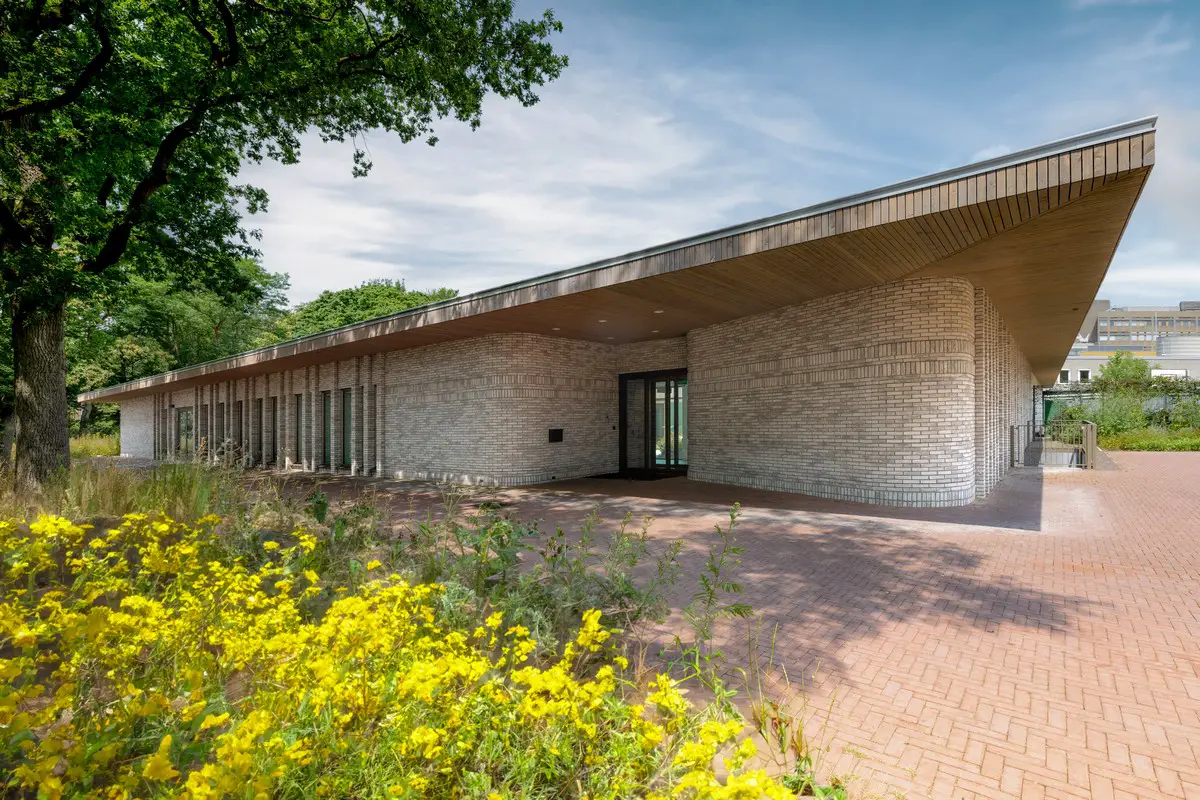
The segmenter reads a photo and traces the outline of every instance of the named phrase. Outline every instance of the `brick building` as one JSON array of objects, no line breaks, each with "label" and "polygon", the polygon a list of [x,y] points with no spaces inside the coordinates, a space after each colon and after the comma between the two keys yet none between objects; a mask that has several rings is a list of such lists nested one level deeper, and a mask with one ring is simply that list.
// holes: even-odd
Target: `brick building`
[{"label": "brick building", "polygon": [[1008,426],[1032,419],[1035,386],[1054,384],[1154,162],[1153,118],[1077,136],[1003,157],[212,362],[81,395],[82,402],[120,402],[123,454],[159,459],[232,452],[250,465],[511,485],[618,472],[686,473],[693,479],[876,503],[919,506],[962,505],[987,494],[1008,468]]}]

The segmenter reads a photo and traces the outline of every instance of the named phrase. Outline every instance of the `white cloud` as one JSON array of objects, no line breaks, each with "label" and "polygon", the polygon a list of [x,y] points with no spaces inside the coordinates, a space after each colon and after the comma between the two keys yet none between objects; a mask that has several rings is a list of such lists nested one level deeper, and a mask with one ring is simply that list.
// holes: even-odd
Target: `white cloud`
[{"label": "white cloud", "polygon": [[977,162],[999,157],[1012,152],[1012,148],[1003,144],[996,144],[984,148],[975,152],[971,157],[971,162]]},{"label": "white cloud", "polygon": [[1165,13],[1140,37],[1108,49],[1103,60],[1103,64],[1110,67],[1114,64],[1164,59],[1184,53],[1191,48],[1191,38],[1181,31],[1171,15]]},{"label": "white cloud", "polygon": [[403,277],[414,289],[445,285],[469,291],[613,255],[740,220],[737,207],[755,203],[757,176],[724,170],[719,145],[699,127],[684,124],[669,111],[670,99],[649,82],[613,73],[577,71],[543,92],[543,102],[530,109],[496,100],[485,109],[483,126],[475,133],[449,122],[442,126],[437,147],[401,143],[380,133],[368,139],[374,168],[367,179],[350,178],[350,146],[307,141],[300,166],[265,165],[246,169],[246,177],[271,193],[270,212],[248,222],[262,228],[266,266],[292,274],[292,301],[308,300],[322,290],[355,284],[369,277]]},{"label": "white cloud", "polygon": [[[1161,109],[1159,162],[1101,295],[1131,303],[1125,292],[1158,292],[1156,303],[1171,302],[1187,289],[1189,253],[1200,252],[1194,209],[1200,208],[1200,101],[1183,65],[1194,60],[1188,22],[1152,15],[1136,23],[1092,15],[1078,26],[1049,30],[1038,50],[1054,54],[1054,69],[1038,58],[1012,60],[1003,72],[1004,89],[973,105],[977,92],[943,71],[936,82],[908,81],[858,52],[812,54],[798,41],[795,52],[822,62],[819,77],[801,61],[773,63],[766,74],[736,60],[696,62],[695,53],[671,50],[676,43],[597,33],[588,40],[606,50],[572,54],[572,65],[532,109],[492,100],[476,133],[450,121],[439,127],[439,146],[403,145],[381,133],[367,141],[376,167],[367,179],[350,178],[350,146],[308,141],[301,165],[250,167],[246,175],[271,193],[270,212],[247,222],[262,227],[268,268],[291,273],[294,302],[373,277],[402,277],[415,289],[444,285],[470,291],[582,263],[1010,151],[1009,145],[1026,146]],[[1169,256],[1146,249],[1151,241],[1175,245]],[[1143,267],[1158,278],[1136,281]]]},{"label": "white cloud", "polygon": [[1187,251],[1174,241],[1158,239],[1148,241],[1137,247],[1122,250],[1114,260],[1099,296],[1113,300],[1117,305],[1173,305],[1182,300],[1200,299],[1200,254],[1193,250]]}]

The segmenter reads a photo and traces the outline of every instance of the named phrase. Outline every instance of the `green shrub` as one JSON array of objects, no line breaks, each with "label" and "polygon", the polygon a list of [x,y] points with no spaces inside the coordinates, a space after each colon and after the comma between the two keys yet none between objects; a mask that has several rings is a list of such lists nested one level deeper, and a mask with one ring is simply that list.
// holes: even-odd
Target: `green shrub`
[{"label": "green shrub", "polygon": [[1154,428],[1148,428],[1142,430],[1099,436],[1099,444],[1101,448],[1109,450],[1150,451],[1200,451],[1200,428],[1169,430]]},{"label": "green shrub", "polygon": [[1193,397],[1187,397],[1176,400],[1169,410],[1169,426],[1174,429],[1200,429],[1200,399]]},{"label": "green shrub", "polygon": [[1143,400],[1140,394],[1128,390],[1102,394],[1090,419],[1097,425],[1097,432],[1101,435],[1110,435],[1146,428],[1147,421],[1143,406]]},{"label": "green shrub", "polygon": [[1048,421],[1079,422],[1090,420],[1094,415],[1091,409],[1084,405],[1080,404],[1067,405],[1065,406],[1055,403],[1056,414],[1051,414]]}]

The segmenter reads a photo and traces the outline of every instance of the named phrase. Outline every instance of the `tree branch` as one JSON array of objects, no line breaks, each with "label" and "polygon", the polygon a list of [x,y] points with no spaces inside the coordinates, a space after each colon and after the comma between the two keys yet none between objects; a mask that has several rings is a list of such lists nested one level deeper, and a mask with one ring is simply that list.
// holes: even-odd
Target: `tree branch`
[{"label": "tree branch", "polygon": [[[199,8],[197,0],[190,0],[191,12],[189,15],[184,7],[184,12],[194,28],[208,44],[210,49],[210,62],[215,63],[219,61],[221,53],[220,49],[213,35],[202,22]],[[184,5],[181,1],[181,9]]]},{"label": "tree branch", "polygon": [[0,200],[0,227],[16,244],[25,244],[29,242],[31,238],[28,230],[23,226],[9,207],[7,202]]},{"label": "tree branch", "polygon": [[225,67],[232,67],[240,60],[240,47],[235,22],[231,11],[225,0],[214,0],[215,5],[225,27],[226,47],[221,60],[221,65]]},{"label": "tree branch", "polygon": [[343,74],[343,68],[361,62],[374,60],[387,47],[396,43],[406,36],[407,31],[401,30],[388,37],[377,42],[368,52],[359,54],[357,53],[351,54],[341,57],[338,61],[338,69],[339,73]]},{"label": "tree branch", "polygon": [[106,207],[116,182],[116,177],[110,173],[102,184],[97,196],[97,202],[102,207]]},{"label": "tree branch", "polygon": [[193,110],[187,118],[168,133],[160,143],[150,168],[135,188],[120,220],[114,224],[96,256],[83,264],[83,271],[98,274],[117,263],[128,247],[134,227],[144,219],[147,205],[153,194],[169,182],[169,167],[179,148],[185,141],[198,133],[209,106],[203,105]]},{"label": "tree branch", "polygon": [[89,15],[89,22],[100,40],[101,46],[99,52],[92,58],[72,84],[56,97],[16,106],[0,111],[0,121],[14,121],[26,116],[48,112],[65,106],[76,101],[112,58],[114,50],[108,30],[100,19],[99,6],[96,11]]}]

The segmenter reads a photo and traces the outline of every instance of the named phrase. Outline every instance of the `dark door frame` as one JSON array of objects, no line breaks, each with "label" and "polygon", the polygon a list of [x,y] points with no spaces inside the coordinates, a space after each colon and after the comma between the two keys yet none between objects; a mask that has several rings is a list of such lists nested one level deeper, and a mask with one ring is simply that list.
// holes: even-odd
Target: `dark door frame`
[{"label": "dark door frame", "polygon": [[[659,380],[687,378],[687,368],[672,369],[619,374],[619,390],[618,394],[619,412],[619,468],[622,473],[629,472],[628,461],[627,429],[628,417],[627,405],[628,393],[628,380],[642,380],[646,382],[643,400],[643,427],[644,467],[639,469],[651,472],[665,472],[686,474],[688,465],[676,466],[660,466],[655,463],[653,448],[654,430],[654,404],[653,391],[654,383]],[[676,410],[676,425],[678,419]]]}]

